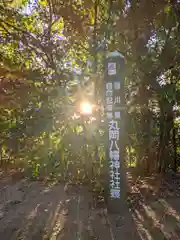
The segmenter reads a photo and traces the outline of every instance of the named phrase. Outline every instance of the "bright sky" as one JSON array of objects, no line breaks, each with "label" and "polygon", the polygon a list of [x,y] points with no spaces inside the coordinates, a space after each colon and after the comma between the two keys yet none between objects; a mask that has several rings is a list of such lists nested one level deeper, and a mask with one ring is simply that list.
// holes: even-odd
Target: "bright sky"
[{"label": "bright sky", "polygon": [[29,0],[29,1],[28,5],[24,8],[23,13],[28,14],[28,15],[32,13],[31,12],[37,3],[37,0]]}]

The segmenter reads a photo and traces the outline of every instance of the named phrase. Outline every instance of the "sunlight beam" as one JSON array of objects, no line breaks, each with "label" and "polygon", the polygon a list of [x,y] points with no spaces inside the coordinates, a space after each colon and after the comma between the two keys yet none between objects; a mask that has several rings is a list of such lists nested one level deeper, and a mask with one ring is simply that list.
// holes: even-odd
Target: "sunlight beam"
[{"label": "sunlight beam", "polygon": [[91,115],[92,113],[92,105],[90,103],[86,102],[82,102],[80,105],[80,110],[81,114],[86,115]]}]

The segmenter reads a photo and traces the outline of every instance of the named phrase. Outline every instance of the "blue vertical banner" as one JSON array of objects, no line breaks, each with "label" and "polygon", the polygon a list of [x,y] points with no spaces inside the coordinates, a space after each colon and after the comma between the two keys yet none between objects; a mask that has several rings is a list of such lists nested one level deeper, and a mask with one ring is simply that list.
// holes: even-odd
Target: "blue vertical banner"
[{"label": "blue vertical banner", "polygon": [[107,56],[105,63],[105,77],[104,75],[105,81],[105,115],[107,124],[108,138],[107,150],[108,168],[109,173],[108,182],[109,198],[113,200],[121,198],[121,166],[124,160],[123,139],[124,124],[123,124],[125,100],[124,93],[124,79],[122,73],[124,69],[124,56],[117,52],[110,52]]}]

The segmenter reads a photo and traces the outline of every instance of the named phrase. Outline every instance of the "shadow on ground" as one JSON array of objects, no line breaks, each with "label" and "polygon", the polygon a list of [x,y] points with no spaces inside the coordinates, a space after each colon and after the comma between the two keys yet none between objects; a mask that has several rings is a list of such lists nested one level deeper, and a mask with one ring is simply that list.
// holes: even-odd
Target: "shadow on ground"
[{"label": "shadow on ground", "polygon": [[[94,208],[92,193],[88,191],[87,187],[64,186],[60,184],[50,184],[39,182],[29,182],[26,180],[22,180],[15,183],[10,182],[4,183],[0,182],[0,239],[7,240],[29,239],[38,240],[69,240],[73,239],[88,240],[98,239],[103,240],[127,239],[129,240],[134,239],[133,226],[132,219],[127,209],[123,211],[123,216],[107,214],[106,207]],[[134,232],[136,231],[134,227]]]},{"label": "shadow on ground", "polygon": [[63,186],[55,186],[51,185],[47,186],[41,183],[37,182],[33,182],[29,183],[25,181],[22,181],[15,184],[6,186],[1,191],[1,209],[0,232],[0,239],[6,240],[13,239],[50,239],[54,236],[57,236],[64,228],[67,219],[66,215],[67,209],[71,199],[68,199],[63,190]]},{"label": "shadow on ground", "polygon": [[167,239],[172,240],[176,240],[180,239],[180,178],[176,175],[173,182],[173,176],[168,179],[157,176],[152,176],[148,178],[138,179],[139,178],[134,178],[131,172],[128,173],[129,187],[129,200],[134,220],[141,239],[146,240],[165,240]]},{"label": "shadow on ground", "polygon": [[[180,208],[178,192],[166,186],[165,180],[158,187],[157,176],[153,178],[139,179],[135,179],[132,174],[128,173],[129,191],[129,196],[130,212],[125,203],[122,214],[108,214],[105,205],[100,208],[94,208],[92,193],[88,191],[87,187],[65,186],[59,184],[36,182],[30,182],[26,180],[22,180],[15,183],[10,182],[6,183],[0,182],[0,239],[7,240],[37,240],[69,240],[73,239],[77,240],[117,240],[121,239],[126,240],[136,240],[140,239],[145,240],[163,240],[167,239],[176,240],[180,239]],[[177,181],[174,188],[178,189]],[[173,188],[173,183],[169,185]]]}]

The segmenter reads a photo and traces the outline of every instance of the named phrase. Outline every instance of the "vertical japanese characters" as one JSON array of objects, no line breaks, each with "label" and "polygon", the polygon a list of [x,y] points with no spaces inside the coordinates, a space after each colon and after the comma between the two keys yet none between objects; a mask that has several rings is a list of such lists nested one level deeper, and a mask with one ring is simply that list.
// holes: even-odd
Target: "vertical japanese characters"
[{"label": "vertical japanese characters", "polygon": [[111,120],[109,123],[109,151],[110,169],[110,194],[112,198],[120,198],[120,158],[120,150],[118,145],[119,135],[118,121]]},{"label": "vertical japanese characters", "polygon": [[121,103],[120,92],[120,81],[117,81],[117,78],[113,78],[113,75],[117,76],[116,75],[116,63],[108,63],[108,74],[110,77],[106,83],[105,96],[106,107],[106,111],[108,122],[108,129],[109,153],[110,177],[110,197],[113,198],[120,198],[120,150],[119,146],[120,134],[120,127],[119,129],[121,115],[119,110],[118,109]]}]

